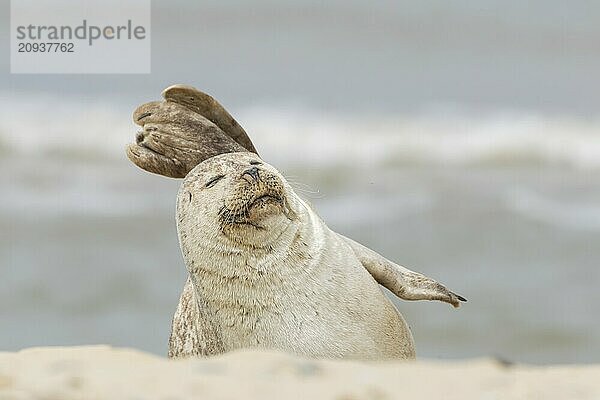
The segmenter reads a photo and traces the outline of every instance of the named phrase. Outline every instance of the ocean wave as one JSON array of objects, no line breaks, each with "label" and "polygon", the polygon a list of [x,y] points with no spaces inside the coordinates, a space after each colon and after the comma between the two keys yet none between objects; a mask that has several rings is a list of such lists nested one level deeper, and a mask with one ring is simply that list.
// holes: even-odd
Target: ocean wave
[{"label": "ocean wave", "polygon": [[[574,117],[503,111],[482,113],[466,111],[441,112],[425,111],[412,114],[356,114],[330,113],[299,107],[272,107],[262,106],[232,110],[251,137],[264,158],[279,166],[347,166],[351,165],[372,166],[433,165],[449,166],[496,165],[556,165],[582,169],[600,169],[600,118],[585,119]],[[80,102],[48,96],[32,95],[33,99],[0,93],[0,106],[5,116],[0,122],[0,152],[12,152],[32,154],[58,154],[63,156],[116,158],[124,155],[124,146],[133,140],[137,128],[131,121],[131,111],[108,102],[96,101]]]},{"label": "ocean wave", "polygon": [[600,119],[584,120],[571,117],[544,116],[532,114],[499,112],[482,115],[465,112],[445,113],[425,112],[412,115],[350,115],[327,115],[312,111],[278,111],[263,108],[248,111],[242,115],[259,149],[271,159],[276,159],[282,163],[302,164],[307,162],[319,165],[328,164],[351,164],[383,166],[420,165],[463,166],[481,165],[486,166],[558,165],[582,169],[600,169]]}]

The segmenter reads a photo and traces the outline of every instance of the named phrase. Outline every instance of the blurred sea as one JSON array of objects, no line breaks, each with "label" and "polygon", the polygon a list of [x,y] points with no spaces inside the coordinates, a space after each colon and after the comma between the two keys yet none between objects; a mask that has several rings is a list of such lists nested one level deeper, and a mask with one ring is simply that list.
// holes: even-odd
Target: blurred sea
[{"label": "blurred sea", "polygon": [[[7,56],[0,61],[0,350],[16,350],[28,346],[106,343],[166,354],[170,321],[186,276],[175,232],[174,210],[178,181],[150,175],[134,167],[125,157],[124,147],[136,134],[130,114],[139,103],[157,99],[162,88],[175,83],[189,83],[216,96],[246,129],[263,157],[286,175],[303,197],[311,201],[331,228],[361,242],[397,262],[439,280],[470,300],[457,311],[444,303],[396,302],[412,328],[420,357],[460,358],[490,355],[513,361],[540,363],[600,362],[600,79],[600,6],[593,2],[530,1],[419,1],[206,1],[152,1],[152,75],[10,75]],[[9,24],[0,24],[0,50],[7,55]],[[8,2],[0,3],[0,18],[8,18]]]},{"label": "blurred sea", "polygon": [[[507,113],[469,114],[454,110],[434,110],[413,115],[326,115],[315,110],[255,106],[235,112],[265,159],[280,169],[304,197],[311,201],[332,229],[363,242],[399,263],[436,278],[470,300],[457,311],[442,303],[396,302],[413,329],[420,356],[452,358],[491,355],[524,362],[592,362],[600,358],[600,294],[598,290],[600,253],[600,152],[599,121]],[[34,345],[101,343],[139,347],[164,355],[170,322],[185,276],[175,231],[174,208],[178,182],[140,171],[127,161],[122,147],[135,136],[128,110],[112,109],[110,103],[78,104],[63,100],[48,112],[45,101],[9,101],[3,95],[0,105],[11,116],[0,123],[1,156],[0,161],[0,259],[5,270],[0,281],[1,347],[6,351]]]}]

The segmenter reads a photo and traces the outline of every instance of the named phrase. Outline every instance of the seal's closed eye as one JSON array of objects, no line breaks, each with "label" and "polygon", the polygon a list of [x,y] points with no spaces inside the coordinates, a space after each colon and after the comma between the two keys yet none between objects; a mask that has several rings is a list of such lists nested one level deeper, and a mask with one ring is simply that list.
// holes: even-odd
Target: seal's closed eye
[{"label": "seal's closed eye", "polygon": [[209,180],[205,185],[206,188],[209,188],[215,185],[218,181],[224,177],[224,175],[217,175]]},{"label": "seal's closed eye", "polygon": [[262,165],[262,162],[254,160],[252,161],[250,161],[250,165]]}]

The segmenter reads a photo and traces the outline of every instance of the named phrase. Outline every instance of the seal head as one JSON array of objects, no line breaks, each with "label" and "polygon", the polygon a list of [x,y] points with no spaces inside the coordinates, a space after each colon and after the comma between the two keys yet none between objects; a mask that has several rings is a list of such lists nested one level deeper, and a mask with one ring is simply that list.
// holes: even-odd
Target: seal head
[{"label": "seal head", "polygon": [[297,205],[295,196],[290,196],[292,189],[281,174],[273,167],[263,162],[256,154],[248,152],[222,154],[204,161],[189,173],[181,187],[178,202],[179,227],[181,230],[184,216],[192,218],[201,214],[203,219],[200,224],[194,224],[205,238],[229,246],[233,244],[244,247],[258,248],[270,246],[289,226],[298,217],[294,209]]}]

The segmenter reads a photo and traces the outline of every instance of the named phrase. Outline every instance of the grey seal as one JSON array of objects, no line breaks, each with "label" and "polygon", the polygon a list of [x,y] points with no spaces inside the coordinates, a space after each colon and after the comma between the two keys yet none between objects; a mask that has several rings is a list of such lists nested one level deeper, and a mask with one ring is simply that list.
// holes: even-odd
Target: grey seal
[{"label": "grey seal", "polygon": [[213,98],[189,86],[175,85],[162,92],[166,101],[143,104],[134,113],[134,121],[143,128],[126,152],[132,162],[147,171],[175,178],[185,176],[177,198],[177,225],[181,248],[189,275],[174,316],[169,344],[169,357],[219,354],[236,348],[253,347],[277,349],[312,357],[369,359],[414,358],[414,342],[407,324],[380,289],[379,283],[404,300],[438,300],[457,306],[465,299],[434,280],[396,264],[357,242],[331,231],[307,202],[298,197],[282,175],[258,156],[256,149],[242,128]]}]

